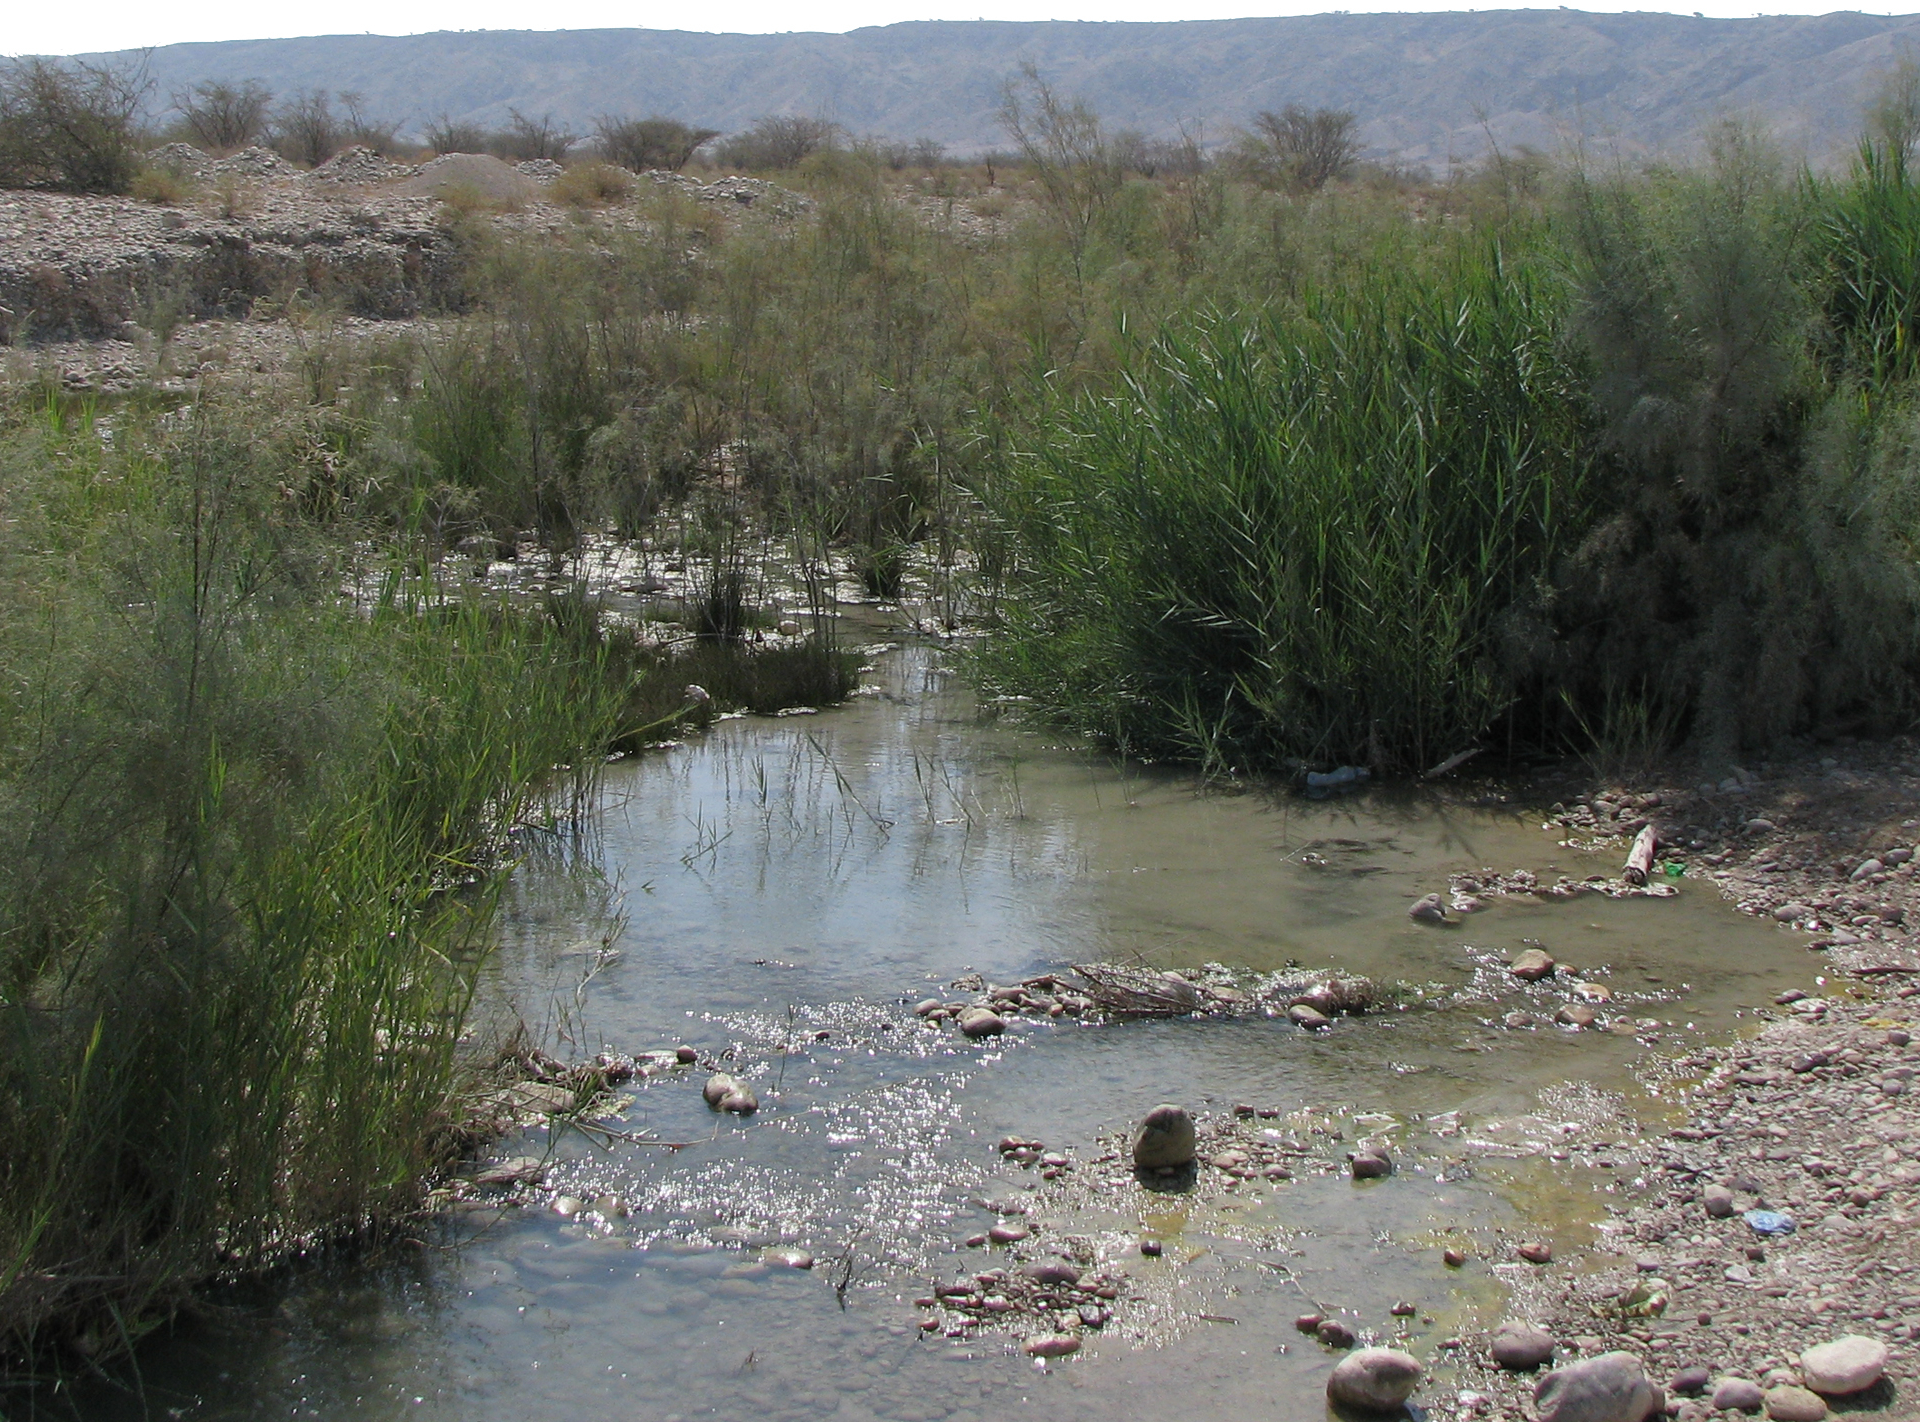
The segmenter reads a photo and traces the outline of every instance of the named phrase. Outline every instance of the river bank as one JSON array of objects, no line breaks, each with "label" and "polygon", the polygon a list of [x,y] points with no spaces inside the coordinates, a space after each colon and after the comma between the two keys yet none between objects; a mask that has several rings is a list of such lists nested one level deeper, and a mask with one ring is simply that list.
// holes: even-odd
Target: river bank
[{"label": "river bank", "polygon": [[[1543,1265],[1509,1260],[1510,1315],[1552,1334],[1559,1362],[1621,1348],[1642,1358],[1650,1379],[1669,1388],[1668,1411],[1684,1418],[1710,1415],[1716,1386],[1673,1388],[1687,1368],[1770,1386],[1797,1383],[1804,1350],[1851,1333],[1883,1339],[1893,1350],[1884,1383],[1835,1407],[1909,1417],[1920,1373],[1911,1343],[1920,1333],[1920,1237],[1913,1229],[1920,1200],[1920,1104],[1911,1093],[1920,962],[1913,938],[1913,844],[1920,835],[1920,792],[1908,737],[1881,743],[1846,742],[1700,784],[1601,785],[1554,817],[1576,841],[1623,854],[1629,830],[1650,818],[1693,875],[1701,871],[1739,908],[1806,936],[1809,982],[1750,1013],[1755,1028],[1730,1042],[1647,1062],[1640,1075],[1673,1107],[1668,1125],[1600,1143],[1630,1202],[1611,1207],[1592,1250]],[[1464,1359],[1455,1405],[1462,1416],[1529,1416],[1535,1376],[1498,1367],[1485,1334],[1459,1341]],[[1791,1217],[1791,1233],[1761,1233],[1779,1225],[1756,1210]],[[1634,1309],[1650,1294],[1666,1296],[1663,1310]]]}]

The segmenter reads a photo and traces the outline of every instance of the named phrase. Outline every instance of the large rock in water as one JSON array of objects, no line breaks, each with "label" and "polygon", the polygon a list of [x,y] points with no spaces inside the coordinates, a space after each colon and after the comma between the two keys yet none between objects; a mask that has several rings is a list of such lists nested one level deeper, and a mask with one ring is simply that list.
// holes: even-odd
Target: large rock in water
[{"label": "large rock in water", "polygon": [[1843,1396],[1873,1387],[1884,1374],[1889,1357],[1888,1345],[1876,1339],[1860,1335],[1850,1335],[1805,1350],[1801,1359],[1801,1372],[1806,1388],[1828,1396]]},{"label": "large rock in water", "polygon": [[1353,1352],[1341,1360],[1329,1377],[1326,1390],[1329,1401],[1337,1405],[1370,1412],[1391,1413],[1401,1409],[1422,1377],[1421,1365],[1411,1356],[1398,1350],[1370,1347]]},{"label": "large rock in water", "polygon": [[1664,1394],[1647,1380],[1639,1360],[1629,1352],[1609,1352],[1547,1374],[1536,1386],[1535,1396],[1540,1422],[1645,1422],[1651,1412],[1664,1409]]},{"label": "large rock in water", "polygon": [[703,1086],[703,1098],[708,1106],[719,1110],[723,1101],[741,1088],[741,1083],[732,1074],[715,1072]]},{"label": "large rock in water", "polygon": [[1136,1133],[1133,1146],[1133,1157],[1136,1167],[1144,1169],[1165,1169],[1182,1167],[1192,1163],[1195,1158],[1195,1125],[1189,1113],[1179,1105],[1161,1104],[1147,1114]]}]

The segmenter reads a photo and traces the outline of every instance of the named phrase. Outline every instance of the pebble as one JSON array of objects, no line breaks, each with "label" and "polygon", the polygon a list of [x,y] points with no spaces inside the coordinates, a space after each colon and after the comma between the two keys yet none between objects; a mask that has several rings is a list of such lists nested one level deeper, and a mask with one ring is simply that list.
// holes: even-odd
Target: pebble
[{"label": "pebble", "polygon": [[1316,1333],[1321,1324],[1326,1321],[1324,1314],[1314,1313],[1306,1313],[1295,1318],[1294,1325],[1300,1333],[1311,1334]]},{"label": "pebble", "polygon": [[1073,1286],[1079,1283],[1081,1275],[1078,1269],[1062,1261],[1045,1261],[1029,1266],[1025,1271],[1028,1278],[1039,1284],[1054,1286]]},{"label": "pebble", "polygon": [[743,1083],[736,1083],[735,1088],[720,1101],[719,1108],[723,1112],[740,1115],[748,1115],[757,1112],[759,1104],[755,1092]]},{"label": "pebble", "polygon": [[1889,1045],[1903,1047],[1908,1046],[1912,1038],[1905,1029],[1895,1028],[1888,1031],[1886,1039]]},{"label": "pebble", "polygon": [[739,1088],[740,1084],[736,1078],[729,1074],[716,1072],[709,1077],[702,1090],[703,1098],[710,1108],[721,1109],[722,1103],[727,1097]]},{"label": "pebble", "polygon": [[1163,1245],[1160,1240],[1150,1238],[1141,1240],[1139,1246],[1140,1253],[1146,1257],[1159,1257],[1163,1252]]},{"label": "pebble", "polygon": [[1639,1360],[1631,1353],[1616,1351],[1581,1361],[1546,1374],[1534,1388],[1539,1422],[1642,1422],[1662,1405],[1661,1393],[1646,1378]]},{"label": "pebble", "polygon": [[961,1032],[971,1040],[1003,1034],[1006,1027],[1004,1019],[988,1008],[975,1006],[965,1009],[959,1016],[958,1024]]},{"label": "pebble", "polygon": [[544,1175],[545,1168],[542,1159],[530,1156],[520,1156],[506,1160],[482,1170],[473,1177],[476,1184],[496,1186],[538,1182]]},{"label": "pebble", "polygon": [[1031,1237],[1031,1229],[1024,1224],[1010,1223],[993,1225],[987,1232],[987,1238],[991,1243],[1005,1245],[1021,1242]]},{"label": "pebble", "polygon": [[1670,1392],[1686,1396],[1696,1396],[1704,1392],[1711,1381],[1710,1371],[1704,1366],[1692,1365],[1680,1369],[1673,1377],[1668,1386]]},{"label": "pebble", "polygon": [[1551,1361],[1555,1350],[1555,1340],[1551,1334],[1531,1324],[1511,1319],[1495,1329],[1491,1344],[1492,1357],[1499,1366],[1510,1371],[1523,1371],[1537,1368]]},{"label": "pebble", "polygon": [[1774,1422],[1822,1422],[1828,1412],[1827,1404],[1820,1396],[1802,1387],[1790,1385],[1780,1385],[1767,1390],[1764,1395],[1765,1415]]},{"label": "pebble", "polygon": [[1603,984],[1591,982],[1576,982],[1573,988],[1574,992],[1583,999],[1590,1002],[1608,1003],[1613,999],[1610,989]]},{"label": "pebble", "polygon": [[1322,1030],[1331,1026],[1331,1019],[1321,1012],[1307,1004],[1301,1003],[1288,1008],[1287,1015],[1290,1020],[1305,1030]]},{"label": "pebble", "polygon": [[1381,1178],[1393,1173],[1393,1164],[1383,1148],[1370,1147],[1349,1155],[1352,1178],[1359,1180]]},{"label": "pebble", "polygon": [[922,1018],[944,1013],[944,1003],[938,998],[929,998],[916,1003],[913,1009],[916,1015]]},{"label": "pebble", "polygon": [[1795,922],[1812,917],[1813,911],[1806,905],[1791,901],[1774,909],[1771,915],[1777,920],[1783,922]]},{"label": "pebble", "polygon": [[1186,1166],[1194,1162],[1196,1133],[1192,1116],[1181,1106],[1162,1103],[1145,1116],[1135,1135],[1132,1151],[1135,1166],[1144,1169],[1166,1169]]},{"label": "pebble", "polygon": [[1553,974],[1556,961],[1542,949],[1525,949],[1513,958],[1509,964],[1509,972],[1515,977],[1528,982],[1540,981]]},{"label": "pebble", "polygon": [[1735,1211],[1735,1199],[1733,1191],[1723,1185],[1709,1184],[1702,1193],[1702,1203],[1707,1215],[1712,1218],[1730,1218]]},{"label": "pebble", "polygon": [[1592,1028],[1598,1019],[1597,1013],[1591,1008],[1580,1004],[1565,1004],[1556,1011],[1554,1020],[1561,1025],[1582,1029]]},{"label": "pebble", "polygon": [[1391,1316],[1398,1317],[1410,1317],[1416,1314],[1417,1310],[1413,1303],[1406,1301],[1398,1301],[1391,1306],[1389,1311]]},{"label": "pebble", "polygon": [[1758,1412],[1764,1405],[1764,1395],[1759,1385],[1747,1379],[1736,1377],[1722,1377],[1715,1385],[1710,1401],[1715,1410],[1730,1411]]},{"label": "pebble", "polygon": [[1443,1263],[1450,1268],[1461,1268],[1467,1261],[1467,1255],[1462,1251],[1456,1248],[1447,1248],[1442,1255]]},{"label": "pebble", "polygon": [[811,1253],[804,1249],[793,1247],[786,1247],[773,1250],[766,1256],[768,1262],[783,1267],[804,1271],[813,1269],[815,1261]]},{"label": "pebble", "polygon": [[1519,1246],[1516,1252],[1521,1259],[1534,1264],[1546,1264],[1552,1260],[1551,1246],[1544,1242],[1528,1242]]},{"label": "pebble", "polygon": [[1416,922],[1435,923],[1446,923],[1445,902],[1439,893],[1430,893],[1415,901],[1408,910],[1408,917]]},{"label": "pebble", "polygon": [[676,1062],[682,1065],[688,1065],[696,1063],[698,1059],[698,1053],[692,1046],[683,1044],[676,1047],[674,1051]]},{"label": "pebble", "polygon": [[1041,1358],[1063,1357],[1079,1351],[1080,1341],[1077,1336],[1067,1333],[1051,1333],[1029,1337],[1023,1344],[1023,1351],[1029,1356]]},{"label": "pebble", "polygon": [[1889,1358],[1888,1346],[1879,1340],[1861,1335],[1849,1335],[1805,1350],[1801,1357],[1800,1368],[1806,1387],[1823,1395],[1845,1395],[1862,1391],[1877,1384],[1884,1374]]},{"label": "pebble", "polygon": [[1422,1366],[1409,1354],[1394,1349],[1370,1347],[1348,1354],[1334,1369],[1326,1385],[1327,1397],[1332,1404],[1373,1412],[1396,1412],[1401,1410],[1422,1376]]},{"label": "pebble", "polygon": [[1356,1335],[1351,1327],[1338,1319],[1322,1319],[1313,1331],[1317,1340],[1328,1347],[1343,1349],[1352,1347],[1356,1340]]}]

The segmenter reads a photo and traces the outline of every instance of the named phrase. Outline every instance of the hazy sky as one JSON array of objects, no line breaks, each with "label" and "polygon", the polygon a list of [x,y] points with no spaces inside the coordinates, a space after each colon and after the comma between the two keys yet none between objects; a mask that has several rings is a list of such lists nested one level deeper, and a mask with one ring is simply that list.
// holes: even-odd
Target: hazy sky
[{"label": "hazy sky", "polygon": [[[0,53],[63,54],[195,41],[359,32],[402,34],[451,29],[518,28],[567,29],[630,27],[749,32],[808,30],[837,31],[914,19],[976,19],[1169,20],[1319,13],[1326,5],[1196,0],[786,0],[706,0],[690,15],[687,4],[622,3],[618,0],[575,0],[534,8],[517,0],[423,0],[404,6],[385,0],[332,0],[324,6],[262,6],[255,0],[199,0],[186,4],[104,0],[56,5],[40,0],[8,0],[9,15],[0,24]],[[1753,15],[1753,10],[1711,0],[1683,0],[1672,6],[1651,5],[1640,3],[1589,3],[1578,8],[1605,11],[1664,9],[1729,17]],[[1350,6],[1359,11],[1458,10],[1458,0],[1403,0]],[[1912,12],[1916,0],[1889,5],[1857,2],[1847,7],[1877,14]],[[1836,5],[1789,5],[1771,7],[1767,13],[1823,13]]]}]

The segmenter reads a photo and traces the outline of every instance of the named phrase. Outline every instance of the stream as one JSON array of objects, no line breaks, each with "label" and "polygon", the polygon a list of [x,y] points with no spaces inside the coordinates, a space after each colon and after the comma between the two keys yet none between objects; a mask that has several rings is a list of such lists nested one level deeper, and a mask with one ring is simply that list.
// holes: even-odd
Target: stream
[{"label": "stream", "polygon": [[[716,1119],[693,1068],[631,1083],[613,1135],[533,1127],[497,1154],[551,1156],[547,1185],[518,1207],[462,1213],[411,1256],[380,1268],[310,1270],[233,1293],[209,1316],[141,1349],[139,1389],[84,1385],[60,1406],[86,1418],[575,1419],[965,1422],[1034,1414],[1160,1419],[1204,1406],[1248,1417],[1321,1420],[1331,1355],[1290,1326],[1310,1302],[1431,1359],[1443,1338],[1498,1318],[1512,1238],[1546,1238],[1567,1255],[1593,1244],[1607,1204],[1633,1187],[1565,1144],[1662,1114],[1661,1082],[1636,1064],[1724,1036],[1782,987],[1808,985],[1814,968],[1791,934],[1732,911],[1709,885],[1682,879],[1671,898],[1496,899],[1455,927],[1411,923],[1408,903],[1478,866],[1580,876],[1618,872],[1506,806],[1462,810],[1418,789],[1375,788],[1314,802],[1285,789],[1205,786],[1187,772],[1096,757],[979,706],[942,651],[910,640],[876,649],[859,698],[830,712],[728,720],[688,743],[608,766],[591,837],[563,853],[533,854],[515,881],[487,990],[575,1056],[691,1046],[753,1081],[760,1113]],[[1001,984],[1080,961],[1139,959],[1164,967],[1329,968],[1399,985],[1389,1007],[1312,1034],[1272,1016],[1104,1024],[1024,1018],[979,1044],[915,1018],[911,1004],[972,973]],[[1138,1293],[1070,1359],[1022,1356],[1019,1332],[922,1332],[928,1286],[987,1266],[964,1242],[1040,1182],[994,1148],[1009,1133],[1071,1155],[1073,1227]],[[1392,1140],[1398,1171],[1362,1185],[1333,1167],[1196,1198],[1122,1191],[1102,1144],[1162,1100],[1205,1114],[1253,1103],[1329,1163],[1363,1133]],[[1502,965],[1536,943],[1611,991],[1616,1032],[1551,1026],[1566,984],[1518,984]],[[784,1267],[777,1247],[808,1250],[813,1269]],[[1142,1228],[1167,1242],[1160,1258],[1139,1256]],[[1472,1256],[1461,1270],[1441,1264],[1443,1240]],[[1541,1025],[1502,1026],[1519,1009]]]}]

